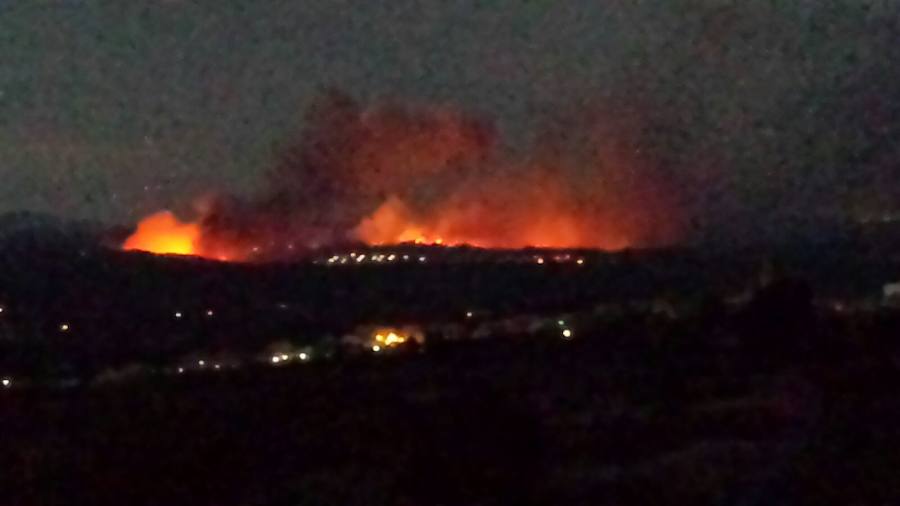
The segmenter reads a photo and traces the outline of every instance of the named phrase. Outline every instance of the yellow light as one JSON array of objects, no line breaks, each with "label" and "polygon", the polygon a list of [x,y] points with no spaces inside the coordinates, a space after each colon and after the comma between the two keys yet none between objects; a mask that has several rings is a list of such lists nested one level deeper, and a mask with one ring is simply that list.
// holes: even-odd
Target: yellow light
[{"label": "yellow light", "polygon": [[301,352],[298,356],[300,360],[305,361],[309,358],[308,354],[303,352]]},{"label": "yellow light", "polygon": [[289,358],[290,357],[286,354],[281,354],[280,357],[282,361],[287,361]]},{"label": "yellow light", "polygon": [[281,361],[281,357],[276,355],[271,357],[271,361],[273,364],[277,364]]},{"label": "yellow light", "polygon": [[562,336],[567,339],[572,337],[572,331],[569,329],[564,329],[562,332]]},{"label": "yellow light", "polygon": [[386,346],[391,346],[395,344],[401,344],[406,341],[406,337],[398,335],[394,332],[390,332],[383,341]]},{"label": "yellow light", "polygon": [[59,326],[60,331],[64,332],[68,332],[70,329],[70,325],[66,323],[64,323]]},{"label": "yellow light", "polygon": [[373,352],[377,352],[381,351],[381,347],[378,345],[373,345],[372,348]]},{"label": "yellow light", "polygon": [[584,263],[584,259],[580,258],[575,262],[579,265],[583,265]]},{"label": "yellow light", "polygon": [[385,339],[384,335],[380,334],[376,334],[375,338],[377,342],[379,342],[380,343],[385,341]]}]

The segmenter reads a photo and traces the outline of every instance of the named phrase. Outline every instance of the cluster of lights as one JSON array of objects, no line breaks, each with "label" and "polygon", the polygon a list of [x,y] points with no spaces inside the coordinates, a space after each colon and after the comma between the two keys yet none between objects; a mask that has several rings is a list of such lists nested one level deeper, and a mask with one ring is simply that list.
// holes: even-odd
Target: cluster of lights
[{"label": "cluster of lights", "polygon": [[390,331],[386,332],[379,332],[374,335],[374,342],[371,348],[373,352],[377,353],[383,350],[400,345],[407,342],[409,340],[409,336],[403,335],[394,331]]},{"label": "cluster of lights", "polygon": [[[359,254],[354,251],[346,255],[341,255],[335,254],[325,260],[325,263],[331,265],[339,265],[371,263],[394,263],[398,261],[405,262],[409,262],[411,257],[407,254],[400,255],[393,253],[384,253],[376,252],[369,254]],[[425,256],[421,256],[417,258],[420,263],[424,263],[427,260]]]},{"label": "cluster of lights", "polygon": [[539,265],[543,265],[551,261],[558,264],[575,262],[578,265],[584,265],[585,261],[584,257],[574,257],[570,254],[566,253],[567,254],[558,254],[554,255],[548,259],[543,256],[534,256],[533,259],[535,263]]},{"label": "cluster of lights", "polygon": [[561,337],[565,340],[571,340],[574,336],[573,331],[569,328],[564,320],[561,319],[557,321],[557,325],[561,328],[560,333],[561,331]]},{"label": "cluster of lights", "polygon": [[[223,364],[216,362],[211,363],[204,359],[198,359],[196,362],[196,368],[205,370],[209,368],[218,371],[223,369]],[[186,368],[183,366],[177,368],[177,374],[183,374],[186,372]],[[232,367],[236,367],[233,364]]]},{"label": "cluster of lights", "polygon": [[274,365],[285,363],[295,358],[302,362],[306,362],[310,359],[310,355],[305,352],[302,352],[292,355],[285,353],[275,354],[270,357],[270,362]]}]

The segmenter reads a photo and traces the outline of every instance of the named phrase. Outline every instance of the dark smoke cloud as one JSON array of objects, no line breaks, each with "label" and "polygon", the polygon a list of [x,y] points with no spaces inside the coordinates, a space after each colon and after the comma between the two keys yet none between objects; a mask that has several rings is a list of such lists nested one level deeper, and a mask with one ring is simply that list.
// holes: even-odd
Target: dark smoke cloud
[{"label": "dark smoke cloud", "polygon": [[207,255],[245,256],[233,250],[263,249],[278,256],[287,246],[315,246],[353,240],[378,243],[414,240],[413,233],[432,239],[442,236],[462,242],[495,247],[518,247],[530,245],[612,247],[659,245],[675,240],[682,226],[682,215],[672,185],[641,151],[638,122],[598,106],[551,122],[533,142],[533,150],[505,150],[498,133],[489,121],[446,106],[385,102],[366,106],[345,93],[332,89],[324,93],[307,111],[303,129],[281,151],[267,177],[265,190],[253,200],[220,195],[206,200],[202,208],[202,250]]}]

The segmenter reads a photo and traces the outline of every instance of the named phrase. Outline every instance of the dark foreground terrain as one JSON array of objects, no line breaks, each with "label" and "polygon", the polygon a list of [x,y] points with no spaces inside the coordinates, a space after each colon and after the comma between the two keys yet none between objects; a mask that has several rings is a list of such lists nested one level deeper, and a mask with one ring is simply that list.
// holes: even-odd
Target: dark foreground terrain
[{"label": "dark foreground terrain", "polygon": [[895,393],[900,376],[888,348],[859,349],[825,359],[809,353],[781,356],[659,343],[631,348],[587,338],[570,342],[501,340],[459,344],[407,355],[371,356],[278,369],[248,369],[215,375],[164,377],[68,392],[29,390],[0,392],[0,486],[3,504],[26,505],[79,504],[102,505],[298,505],[729,504],[894,504],[900,497],[900,400]]}]

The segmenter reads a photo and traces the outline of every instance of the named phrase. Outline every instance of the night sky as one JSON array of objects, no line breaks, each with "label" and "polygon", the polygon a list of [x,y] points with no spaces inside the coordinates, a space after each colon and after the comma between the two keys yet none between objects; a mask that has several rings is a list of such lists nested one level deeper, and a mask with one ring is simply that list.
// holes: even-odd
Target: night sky
[{"label": "night sky", "polygon": [[588,104],[604,103],[610,111],[638,119],[638,144],[673,181],[673,191],[701,230],[726,230],[735,222],[781,224],[882,212],[900,205],[898,150],[900,106],[900,3],[859,0],[740,1],[626,0],[553,2],[548,0],[413,1],[187,1],[13,0],[0,4],[0,212],[31,210],[73,218],[124,224],[160,207],[184,208],[195,195],[215,188],[247,195],[258,188],[278,149],[303,127],[303,110],[328,86],[340,88],[362,101],[395,100],[447,104],[493,118],[512,152],[544,124]]}]

